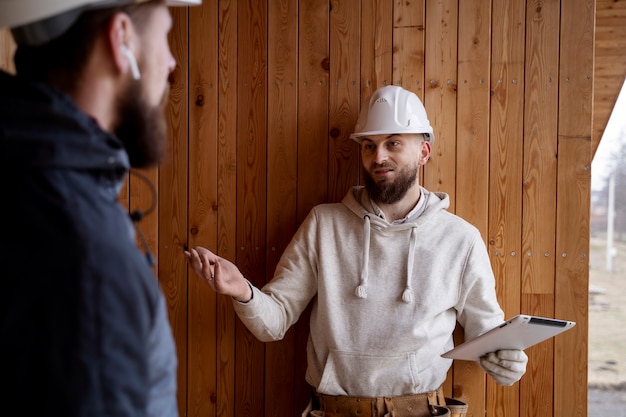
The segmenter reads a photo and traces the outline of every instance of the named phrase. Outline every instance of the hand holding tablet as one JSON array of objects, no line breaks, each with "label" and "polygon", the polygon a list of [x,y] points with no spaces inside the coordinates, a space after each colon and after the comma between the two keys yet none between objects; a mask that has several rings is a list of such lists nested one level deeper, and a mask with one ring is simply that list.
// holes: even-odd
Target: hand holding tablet
[{"label": "hand holding tablet", "polygon": [[523,350],[572,328],[576,323],[571,321],[526,315],[517,315],[474,339],[459,345],[440,356],[447,358],[477,361],[484,354],[501,350]]}]

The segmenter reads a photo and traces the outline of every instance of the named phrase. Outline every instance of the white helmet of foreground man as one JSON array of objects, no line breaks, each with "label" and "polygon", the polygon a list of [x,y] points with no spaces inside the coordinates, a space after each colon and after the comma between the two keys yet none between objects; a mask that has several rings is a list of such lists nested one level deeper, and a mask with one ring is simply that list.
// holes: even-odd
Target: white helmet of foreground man
[{"label": "white helmet of foreground man", "polygon": [[392,85],[380,88],[373,93],[367,106],[361,110],[354,132],[350,137],[360,143],[362,137],[383,134],[398,134],[415,133],[424,134],[425,138],[431,145],[434,141],[433,129],[428,119],[424,106],[416,94],[401,87]]},{"label": "white helmet of foreground man", "polygon": [[[0,0],[0,29],[10,28],[17,44],[33,46],[41,45],[63,34],[78,18],[83,11],[90,9],[104,8],[145,2],[149,0]],[[166,0],[167,6],[184,6],[200,4],[202,0]]]}]

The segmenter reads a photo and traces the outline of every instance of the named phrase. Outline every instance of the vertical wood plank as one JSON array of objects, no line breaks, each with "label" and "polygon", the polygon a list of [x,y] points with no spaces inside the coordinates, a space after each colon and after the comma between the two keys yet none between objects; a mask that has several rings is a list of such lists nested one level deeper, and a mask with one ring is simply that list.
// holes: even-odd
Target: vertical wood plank
[{"label": "vertical wood plank", "polygon": [[626,0],[595,0],[595,7],[594,58],[594,87],[592,133],[592,157],[596,151],[611,115],[620,91],[626,77],[626,56],[623,52],[626,48]]},{"label": "vertical wood plank", "polygon": [[170,321],[177,347],[178,359],[178,393],[179,413],[185,416],[187,412],[187,349],[188,345],[187,332],[187,321],[188,293],[186,269],[188,265],[181,251],[187,240],[187,176],[188,148],[188,14],[187,8],[173,8],[172,13],[174,24],[170,38],[171,50],[177,61],[176,69],[170,76],[170,99],[167,114],[169,125],[169,143],[168,156],[159,169],[158,264],[158,277],[164,292],[168,307]]},{"label": "vertical wood plank", "polygon": [[565,137],[559,136],[559,152],[557,198],[557,255],[555,301],[555,316],[578,322],[577,326],[554,339],[554,405],[555,415],[588,416],[587,399],[588,328],[589,246],[590,158],[590,137]]},{"label": "vertical wood plank", "polygon": [[[217,164],[218,172],[218,228],[217,247],[219,255],[232,261],[236,261],[237,190],[237,91],[237,32],[238,12],[236,0],[218,0],[218,35],[219,39],[218,60],[218,156]],[[230,297],[217,297],[218,392],[217,399],[217,417],[235,417],[235,404],[237,388],[235,384],[235,366],[236,362],[235,333],[236,320]]]},{"label": "vertical wood plank", "polygon": [[[303,0],[299,2],[298,25],[298,51],[297,156],[297,225],[301,223],[314,205],[328,201],[329,115],[329,77],[330,63],[329,40],[329,4],[327,0]],[[295,326],[294,378],[296,385],[296,393],[294,399],[295,412],[303,410],[310,398],[310,389],[305,380],[307,363],[306,346],[309,335],[309,327],[310,307],[301,316]]]},{"label": "vertical wood plank", "polygon": [[[549,278],[554,276],[554,244],[556,206],[554,196],[556,192],[556,164],[558,97],[558,66],[560,5],[558,1],[548,1],[537,0],[528,2],[526,23],[525,96],[524,126],[523,231],[522,251],[523,255],[522,270],[522,293],[543,293],[552,294],[554,290],[554,281]],[[553,311],[536,313],[552,315]]]},{"label": "vertical wood plank", "polygon": [[[526,0],[513,0],[505,2],[494,2],[492,6],[492,57],[490,81],[491,95],[490,138],[489,231],[488,237],[489,251],[496,279],[496,287],[498,298],[507,318],[520,313],[521,261],[520,257],[521,241],[523,149],[524,69],[524,38]],[[489,377],[487,384],[487,395],[485,408],[487,416],[515,416],[519,414],[519,384],[509,387],[500,387]]]},{"label": "vertical wood plank", "polygon": [[16,47],[11,35],[10,31],[7,29],[0,29],[0,69],[1,69],[10,73],[15,73],[15,69],[13,61],[13,57]]},{"label": "vertical wood plank", "polygon": [[[266,206],[266,145],[267,47],[267,4],[265,0],[246,0],[237,2],[238,14],[237,48],[238,52],[237,131],[238,156],[237,161],[237,264],[244,275],[257,286],[261,287],[265,282]],[[236,416],[262,416],[264,408],[264,368],[258,365],[264,362],[264,344],[254,337],[245,327],[239,324],[236,331],[236,401],[235,412]]]},{"label": "vertical wood plank", "polygon": [[[489,80],[491,42],[490,33],[491,21],[491,2],[487,0],[477,0],[472,2],[459,2],[458,19],[458,63],[457,124],[456,209],[457,214],[477,227],[486,241],[488,231],[489,187],[489,105],[490,99]],[[485,390],[484,375],[481,369],[473,362],[459,361],[453,365],[453,396],[472,405],[485,404]]]},{"label": "vertical wood plank", "polygon": [[556,224],[558,260],[556,268],[555,314],[578,322],[577,326],[562,337],[555,340],[555,356],[554,409],[564,415],[587,415],[587,343],[580,343],[588,338],[589,231],[590,180],[593,90],[593,45],[595,21],[594,16],[595,0],[573,0],[561,3],[559,98],[558,130],[559,134],[558,149],[557,214]]},{"label": "vertical wood plank", "polygon": [[329,120],[330,125],[329,190],[329,201],[340,201],[351,187],[357,183],[360,170],[358,146],[349,136],[353,131],[357,119],[360,100],[359,96],[360,64],[359,54],[360,48],[360,27],[361,11],[360,4],[331,0],[330,27],[330,97]]},{"label": "vertical wood plank", "polygon": [[297,188],[302,191],[297,193],[297,223],[301,223],[314,205],[328,201],[329,103],[329,73],[330,67],[329,44],[329,4],[327,0],[300,0],[298,19],[298,101],[297,105],[298,171]]},{"label": "vertical wood plank", "polygon": [[[193,247],[200,245],[216,250],[217,244],[217,219],[219,204],[217,193],[218,159],[217,111],[218,103],[218,9],[216,4],[204,2],[201,6],[189,9],[189,151],[188,174],[189,190],[196,190],[188,195],[188,246]],[[217,309],[216,294],[188,268],[189,283],[188,332],[188,384],[187,403],[188,415],[217,416],[215,397],[221,393],[218,387],[219,373],[217,355]]]},{"label": "vertical wood plank", "polygon": [[[298,4],[297,0],[278,0],[268,2],[268,63],[267,144],[267,237],[266,273],[269,280],[272,277],[280,256],[296,230],[297,148],[297,79],[297,37],[298,29],[297,20]],[[295,415],[294,398],[295,391],[294,376],[294,330],[290,329],[282,341],[266,344],[265,415],[275,417],[291,417]]]},{"label": "vertical wood plank", "polygon": [[491,5],[489,0],[476,0],[472,2],[459,2],[458,86],[457,91],[457,164],[456,169],[458,173],[456,178],[457,214],[477,227],[486,241],[487,235],[488,217],[489,173],[489,111],[490,93],[488,79],[490,64],[491,41],[490,32]]},{"label": "vertical wood plank", "polygon": [[363,0],[362,3],[360,65],[360,101],[362,106],[367,104],[372,93],[378,88],[392,83],[393,22],[393,3],[387,0]]},{"label": "vertical wood plank", "polygon": [[434,130],[435,140],[429,163],[424,168],[424,185],[429,190],[446,192],[450,197],[450,206],[449,211],[456,212],[455,168],[456,164],[456,124],[449,122],[456,120],[457,61],[458,2],[454,0],[436,0],[426,2],[426,23],[425,46],[426,50],[425,71],[425,78],[426,82],[424,104],[431,124]]},{"label": "vertical wood plank", "polygon": [[[526,27],[525,88],[523,176],[522,251],[522,300],[521,311],[527,314],[550,317],[554,317],[555,233],[556,209],[556,174],[558,95],[558,63],[560,7],[559,1],[537,1],[527,1]],[[551,340],[526,351],[529,357],[526,374],[520,384],[520,415],[552,416],[553,400],[552,390],[553,382],[553,341]]]},{"label": "vertical wood plank", "polygon": [[415,93],[424,102],[425,42],[425,13],[426,2],[422,0],[405,1],[401,0],[395,0],[393,14],[394,23],[393,34],[393,77],[394,83]]}]

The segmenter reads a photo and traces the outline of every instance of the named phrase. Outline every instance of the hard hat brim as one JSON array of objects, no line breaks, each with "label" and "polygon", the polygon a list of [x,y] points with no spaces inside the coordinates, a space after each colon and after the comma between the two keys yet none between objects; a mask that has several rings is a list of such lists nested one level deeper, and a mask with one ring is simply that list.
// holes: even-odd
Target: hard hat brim
[{"label": "hard hat brim", "polygon": [[354,133],[350,135],[351,139],[360,144],[363,138],[369,136],[390,134],[420,134],[424,135],[426,141],[432,144],[434,141],[434,134],[429,131],[418,130],[414,131],[395,131],[391,132],[386,130],[381,130],[379,131],[374,131]]},{"label": "hard hat brim", "polygon": [[[97,8],[144,2],[148,0],[48,0],[44,1],[38,0],[0,0],[0,28],[13,28],[29,24],[56,16],[75,9],[84,8]],[[201,4],[202,0],[166,0],[166,5],[171,6],[188,6]]]}]

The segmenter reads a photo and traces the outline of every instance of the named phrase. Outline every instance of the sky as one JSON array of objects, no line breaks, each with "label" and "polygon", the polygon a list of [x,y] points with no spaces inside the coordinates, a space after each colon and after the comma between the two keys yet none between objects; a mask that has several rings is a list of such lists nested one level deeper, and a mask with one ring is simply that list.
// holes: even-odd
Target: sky
[{"label": "sky", "polygon": [[592,162],[592,190],[598,190],[602,189],[607,178],[611,171],[612,163],[610,157],[619,147],[620,139],[621,136],[626,136],[626,81],[622,87],[614,108],[606,127],[595,155]]}]

